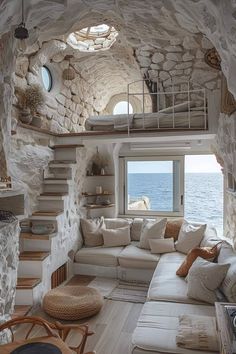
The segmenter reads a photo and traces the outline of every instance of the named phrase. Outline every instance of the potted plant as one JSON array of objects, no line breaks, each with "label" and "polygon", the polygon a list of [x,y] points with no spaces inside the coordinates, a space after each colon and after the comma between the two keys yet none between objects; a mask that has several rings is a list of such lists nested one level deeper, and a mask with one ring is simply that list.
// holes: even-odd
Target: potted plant
[{"label": "potted plant", "polygon": [[[30,123],[35,126],[40,127],[41,127],[42,123],[41,117],[39,116],[37,112],[39,108],[43,106],[45,99],[41,86],[37,85],[33,85],[28,87],[24,90],[21,90],[20,94],[20,98],[21,114],[20,119],[23,123],[30,124]],[[30,114],[31,120],[29,117]]]}]

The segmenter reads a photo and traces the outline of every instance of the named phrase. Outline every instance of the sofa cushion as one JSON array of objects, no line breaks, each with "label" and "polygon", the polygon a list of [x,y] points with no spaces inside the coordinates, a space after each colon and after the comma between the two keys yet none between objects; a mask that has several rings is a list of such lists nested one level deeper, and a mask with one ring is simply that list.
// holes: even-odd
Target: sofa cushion
[{"label": "sofa cushion", "polygon": [[123,247],[109,247],[111,248],[103,247],[96,247],[90,248],[84,247],[86,248],[82,248],[78,251],[77,252],[75,256],[75,262],[84,264],[88,264],[100,266],[104,266],[109,267],[109,266],[114,267],[118,266],[118,257],[121,252],[123,249]]},{"label": "sofa cushion", "polygon": [[168,220],[166,225],[165,236],[163,237],[168,238],[174,238],[175,242],[176,241],[178,240],[179,232],[183,223],[183,218],[179,219]]},{"label": "sofa cushion", "polygon": [[[150,301],[166,301],[182,303],[196,303],[194,304],[204,303],[194,299],[190,299],[187,295],[187,284],[184,278],[179,277],[175,274],[180,265],[184,261],[185,255],[178,252],[174,252],[165,254],[161,257],[153,275],[149,288],[147,298]],[[171,257],[168,255],[174,255]]]},{"label": "sofa cushion", "polygon": [[221,289],[228,301],[232,302],[236,302],[236,253],[231,244],[226,242],[223,242],[219,253],[218,259],[218,263],[221,264],[225,264],[230,263],[230,266],[224,279],[221,285]]},{"label": "sofa cushion", "polygon": [[168,219],[164,218],[163,219],[156,221],[158,220],[152,221],[148,220],[144,220],[141,233],[140,242],[140,248],[144,248],[145,249],[150,250],[149,239],[157,239],[164,238],[165,229],[167,221],[167,220]]},{"label": "sofa cushion", "polygon": [[175,251],[174,239],[172,238],[168,238],[170,239],[151,239],[149,240],[149,244],[151,249],[151,253],[158,254],[156,253],[161,254]]},{"label": "sofa cushion", "polygon": [[204,233],[204,236],[200,244],[200,247],[212,247],[222,239],[218,237],[216,229],[213,227],[209,227],[208,224]]},{"label": "sofa cushion", "polygon": [[142,227],[143,223],[143,219],[141,218],[135,218],[134,217],[133,222],[131,226],[131,240],[134,241],[140,241]]},{"label": "sofa cushion", "polygon": [[162,302],[146,302],[143,307],[135,330],[132,336],[132,340],[133,354],[169,353],[174,354],[210,354],[210,351],[201,351],[182,348],[177,346],[176,341],[176,336],[178,331],[179,321],[179,315],[190,315],[215,316],[215,311],[214,306],[196,305]]},{"label": "sofa cushion", "polygon": [[189,271],[189,270],[193,263],[197,258],[197,257],[201,257],[201,258],[214,261],[214,260],[218,255],[218,249],[217,245],[216,245],[211,248],[212,247],[196,247],[189,251],[183,263],[181,264],[176,273],[177,275],[182,277],[186,277]]},{"label": "sofa cushion", "polygon": [[116,218],[105,218],[104,220],[106,229],[114,229],[121,228],[127,226],[132,225],[132,219]]},{"label": "sofa cushion", "polygon": [[131,240],[130,239],[130,229],[129,225],[124,227],[113,229],[103,229],[102,232],[104,243],[104,247],[108,247],[125,246],[129,244],[130,244]]},{"label": "sofa cushion", "polygon": [[96,218],[90,219],[85,219],[81,218],[80,222],[81,222],[82,233],[85,246],[92,247],[100,246],[103,245],[103,239],[101,230],[104,226],[104,219],[103,217],[99,218],[100,217]]},{"label": "sofa cushion", "polygon": [[158,262],[160,258],[160,255],[155,254],[151,254],[149,250],[141,249],[137,247],[138,243],[132,243],[132,244],[124,248],[122,252],[120,253],[118,258],[120,266],[126,268],[148,269],[155,269]]},{"label": "sofa cushion", "polygon": [[213,263],[198,257],[193,264],[189,271],[188,278],[188,288],[187,295],[191,298],[207,302],[213,304],[218,300],[216,292],[217,289],[220,285],[225,277],[225,276],[230,265],[228,264],[221,264]]},{"label": "sofa cushion", "polygon": [[176,243],[176,250],[183,253],[187,254],[192,248],[199,246],[204,236],[204,233],[206,228],[206,224],[200,224],[190,223],[185,220],[184,221],[180,230],[178,240]]}]

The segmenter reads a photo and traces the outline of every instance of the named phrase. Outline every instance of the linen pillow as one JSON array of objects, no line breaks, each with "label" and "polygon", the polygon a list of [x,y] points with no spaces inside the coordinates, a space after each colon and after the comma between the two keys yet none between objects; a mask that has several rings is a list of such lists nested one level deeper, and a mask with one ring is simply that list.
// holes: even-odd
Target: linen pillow
[{"label": "linen pillow", "polygon": [[199,257],[204,258],[202,259],[210,260],[214,261],[214,260],[218,255],[219,249],[218,245],[213,246],[215,247],[196,247],[189,251],[185,259],[176,272],[176,275],[178,275],[182,277],[186,277],[190,268],[195,260]]},{"label": "linen pillow", "polygon": [[168,238],[170,239],[151,239],[149,240],[149,244],[151,249],[151,253],[158,254],[173,252],[175,251],[174,239],[172,238]]},{"label": "linen pillow", "polygon": [[198,257],[191,267],[187,278],[188,284],[187,295],[188,297],[213,304],[217,301],[217,297],[216,292],[217,289],[220,285],[225,277],[228,270],[230,264],[221,264],[213,263]]},{"label": "linen pillow", "polygon": [[194,349],[198,350],[219,352],[218,334],[216,325],[216,321],[215,317],[210,316],[192,315],[180,315],[179,318],[179,325],[178,332],[176,338],[176,344],[181,347],[190,349]]},{"label": "linen pillow", "polygon": [[104,219],[102,216],[101,218],[85,219],[82,218],[80,221],[82,230],[83,238],[85,246],[90,247],[94,247],[103,245],[102,228],[106,227],[105,226],[104,223]]},{"label": "linen pillow", "polygon": [[163,237],[168,238],[174,238],[175,241],[177,241],[179,234],[179,232],[183,223],[183,219],[174,219],[172,220],[168,220],[166,225],[165,236]]},{"label": "linen pillow", "polygon": [[167,218],[164,218],[158,221],[152,221],[144,220],[141,233],[139,248],[149,249],[150,250],[149,240],[152,239],[159,239],[164,238],[165,229],[167,221]]},{"label": "linen pillow", "polygon": [[143,223],[143,219],[141,218],[134,218],[133,221],[131,228],[131,240],[134,241],[140,241],[142,227]]},{"label": "linen pillow", "polygon": [[120,228],[128,226],[132,224],[132,219],[116,218],[105,218],[104,221],[107,230],[108,229],[113,229]]},{"label": "linen pillow", "polygon": [[103,229],[102,232],[104,243],[104,247],[108,247],[125,246],[129,244],[130,244],[131,240],[130,239],[130,228],[129,226],[127,227],[112,229]]},{"label": "linen pillow", "polygon": [[221,264],[230,263],[230,266],[224,280],[221,285],[221,290],[226,297],[228,301],[232,302],[236,302],[236,253],[232,246],[232,245],[227,242],[223,242],[219,254],[218,259],[218,263]]},{"label": "linen pillow", "polygon": [[176,243],[176,250],[183,253],[187,254],[192,248],[199,246],[202,239],[203,239],[206,228],[206,224],[193,224],[188,222],[184,220],[180,230],[178,240]]}]

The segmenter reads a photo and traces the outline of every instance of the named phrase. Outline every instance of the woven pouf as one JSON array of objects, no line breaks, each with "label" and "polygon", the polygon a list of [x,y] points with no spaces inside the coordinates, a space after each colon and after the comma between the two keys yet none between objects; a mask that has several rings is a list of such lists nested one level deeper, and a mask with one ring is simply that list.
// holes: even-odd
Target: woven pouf
[{"label": "woven pouf", "polygon": [[99,292],[99,291],[93,288],[84,286],[66,286],[62,287],[56,288],[50,291],[44,296],[43,303],[43,308],[46,313],[51,316],[58,319],[69,320],[76,320],[88,317],[94,315],[100,311],[103,305],[103,296]]}]

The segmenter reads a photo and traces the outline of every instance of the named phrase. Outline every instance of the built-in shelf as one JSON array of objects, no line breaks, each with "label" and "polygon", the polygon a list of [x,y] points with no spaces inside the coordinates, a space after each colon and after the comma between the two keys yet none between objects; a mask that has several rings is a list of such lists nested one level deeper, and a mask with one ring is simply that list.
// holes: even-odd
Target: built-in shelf
[{"label": "built-in shelf", "polygon": [[93,197],[102,196],[104,197],[113,195],[113,192],[101,193],[85,193],[87,192],[81,194],[83,195],[81,196],[86,197]]},{"label": "built-in shelf", "polygon": [[106,208],[110,208],[115,206],[115,204],[111,203],[113,204],[103,205],[90,204],[83,206],[87,209],[91,209],[89,210],[94,209],[99,209]]},{"label": "built-in shelf", "polygon": [[98,175],[87,175],[87,177],[101,177],[114,176],[114,174],[105,174],[101,175],[102,174]]}]

